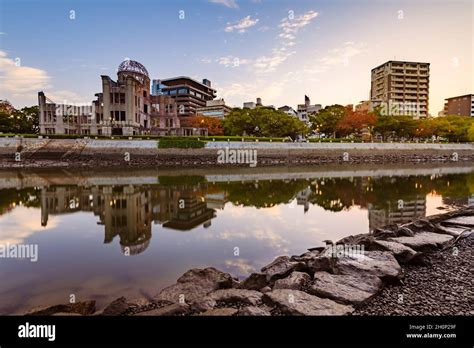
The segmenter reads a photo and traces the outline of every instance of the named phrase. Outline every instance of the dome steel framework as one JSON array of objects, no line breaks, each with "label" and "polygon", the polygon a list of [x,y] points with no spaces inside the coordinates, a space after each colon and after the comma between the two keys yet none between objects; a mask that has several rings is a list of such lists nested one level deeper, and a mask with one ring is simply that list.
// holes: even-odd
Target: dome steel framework
[{"label": "dome steel framework", "polygon": [[129,72],[141,74],[147,77],[149,77],[149,75],[147,69],[140,63],[136,61],[127,59],[128,60],[124,60],[119,66],[118,69],[118,73],[123,72]]}]

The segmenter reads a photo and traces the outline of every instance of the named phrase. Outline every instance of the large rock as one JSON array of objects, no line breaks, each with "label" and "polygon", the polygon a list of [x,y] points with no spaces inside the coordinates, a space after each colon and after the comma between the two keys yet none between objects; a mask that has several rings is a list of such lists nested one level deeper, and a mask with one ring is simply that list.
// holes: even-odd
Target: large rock
[{"label": "large rock", "polygon": [[217,304],[215,300],[208,296],[207,296],[200,298],[191,303],[190,306],[191,310],[195,312],[203,312],[207,310],[213,309],[216,305]]},{"label": "large rock", "polygon": [[373,235],[367,234],[360,234],[356,235],[351,235],[343,238],[336,242],[336,246],[338,244],[349,245],[356,246],[354,245],[362,246],[362,245],[367,249],[369,248],[372,243],[373,243],[374,239]]},{"label": "large rock", "polygon": [[317,257],[321,252],[321,250],[317,249],[319,250],[311,250],[304,253],[298,256],[296,255],[292,256],[290,259],[291,262],[302,262],[306,263],[311,260]]},{"label": "large rock", "polygon": [[374,245],[380,247],[381,250],[389,251],[392,252],[397,260],[402,263],[407,263],[411,261],[415,256],[417,252],[411,248],[405,245],[392,241],[386,241],[378,240],[374,242]]},{"label": "large rock", "polygon": [[213,291],[224,288],[231,288],[233,283],[232,277],[228,274],[211,267],[212,268],[200,269],[192,269],[181,276],[176,283],[160,291],[160,293],[154,298],[157,300],[165,300],[178,303],[184,294],[185,303],[191,303]]},{"label": "large rock", "polygon": [[239,316],[271,316],[270,308],[264,307],[249,306],[240,310],[237,314]]},{"label": "large rock", "polygon": [[277,280],[274,285],[273,289],[286,289],[301,290],[311,281],[311,277],[306,273],[296,271],[291,273],[288,277],[281,279]]},{"label": "large rock", "polygon": [[116,316],[121,315],[128,311],[131,307],[129,303],[127,303],[127,301],[125,297],[121,297],[113,301],[103,310],[102,315],[109,316]]},{"label": "large rock", "polygon": [[210,293],[209,296],[210,298],[217,302],[231,303],[236,302],[240,302],[252,305],[256,305],[261,302],[263,294],[259,292],[254,290],[238,289],[223,289]]},{"label": "large rock", "polygon": [[262,273],[266,274],[267,281],[271,282],[281,278],[283,278],[290,274],[294,270],[300,270],[304,268],[305,264],[301,262],[292,262],[288,256],[281,256],[276,258],[273,262],[268,265],[263,267],[261,270]]},{"label": "large rock", "polygon": [[252,290],[258,290],[265,287],[268,284],[267,279],[267,275],[264,273],[253,273],[249,275],[249,277],[244,280],[240,283],[240,287],[245,289]]},{"label": "large rock", "polygon": [[348,257],[348,256],[337,258],[332,268],[332,273],[336,274],[357,275],[365,274],[377,276],[384,281],[398,283],[402,276],[402,271],[400,266],[391,252],[385,251],[365,251],[364,254],[356,257]]},{"label": "large rock", "polygon": [[385,251],[364,251],[360,254],[343,254],[340,256],[331,252],[331,249],[327,249],[324,253],[309,263],[310,268],[315,272],[322,271],[335,274],[347,274],[351,275],[363,273],[377,276],[383,280],[398,283],[400,278],[402,277],[401,268],[397,261],[391,252]]},{"label": "large rock", "polygon": [[437,224],[436,226],[437,228],[436,232],[439,233],[446,234],[450,235],[454,237],[457,237],[463,233],[466,235],[470,228],[466,227],[452,226],[442,226],[441,224]]},{"label": "large rock", "polygon": [[426,252],[434,251],[438,249],[443,247],[453,239],[453,236],[445,234],[434,233],[430,232],[422,232],[416,234],[412,237],[402,237],[390,238],[389,240],[397,242],[405,245],[417,251]]},{"label": "large rock", "polygon": [[344,315],[353,311],[353,307],[348,305],[343,305],[329,299],[325,299],[315,296],[306,293],[298,290],[282,289],[278,289],[271,292],[264,294],[264,301],[270,305],[277,306],[284,313],[290,315]]},{"label": "large rock", "polygon": [[136,316],[173,316],[184,315],[188,313],[190,308],[189,309],[189,305],[182,303],[173,303],[175,304],[168,305],[160,308],[142,312],[137,313]]},{"label": "large rock", "polygon": [[96,308],[96,303],[95,299],[90,301],[86,301],[74,303],[62,304],[47,307],[37,308],[33,309],[24,315],[37,316],[49,316],[58,313],[74,313],[82,315],[90,315],[94,313]]},{"label": "large rock", "polygon": [[314,275],[314,281],[309,290],[310,293],[324,298],[328,298],[340,303],[357,305],[366,301],[378,293],[382,288],[383,284],[379,277],[372,275],[365,274],[361,275],[336,275],[325,272],[316,272]]},{"label": "large rock", "polygon": [[469,227],[473,227],[474,229],[474,216],[461,216],[446,220],[441,223],[445,224],[450,225],[455,225]]}]

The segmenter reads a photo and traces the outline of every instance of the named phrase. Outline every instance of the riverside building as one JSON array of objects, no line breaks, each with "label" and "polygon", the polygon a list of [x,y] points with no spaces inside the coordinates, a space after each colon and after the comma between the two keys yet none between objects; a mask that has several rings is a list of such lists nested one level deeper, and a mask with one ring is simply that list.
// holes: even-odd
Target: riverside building
[{"label": "riverside building", "polygon": [[[129,136],[138,135],[207,135],[207,128],[187,128],[181,127],[179,116],[189,115],[191,111],[194,112],[194,100],[187,102],[173,97],[174,92],[167,88],[163,88],[164,93],[150,94],[150,78],[147,69],[139,62],[127,59],[118,66],[116,82],[106,75],[101,76],[102,84],[102,92],[96,94],[96,99],[87,105],[59,104],[49,99],[44,92],[38,92],[40,134],[46,134],[106,135],[104,136],[121,135]],[[210,88],[210,81],[207,90],[213,90],[204,97],[214,99],[215,91]],[[186,90],[192,95],[193,87]],[[176,93],[182,88],[177,86]],[[174,82],[184,81],[179,79]]]},{"label": "riverside building", "polygon": [[429,98],[430,63],[399,61],[389,61],[371,70],[371,88],[370,97],[373,106],[381,106],[382,113],[386,115],[411,115],[417,118],[428,116]]}]

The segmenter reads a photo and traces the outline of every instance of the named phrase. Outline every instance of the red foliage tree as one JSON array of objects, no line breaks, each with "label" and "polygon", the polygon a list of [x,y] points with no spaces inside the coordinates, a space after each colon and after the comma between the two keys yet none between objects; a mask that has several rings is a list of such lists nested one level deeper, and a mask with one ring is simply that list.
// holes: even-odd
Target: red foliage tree
[{"label": "red foliage tree", "polygon": [[224,133],[221,120],[217,118],[213,117],[199,116],[192,116],[181,119],[181,127],[203,128],[207,128],[210,136],[214,136],[223,135]]},{"label": "red foliage tree", "polygon": [[375,114],[363,111],[355,111],[348,109],[346,109],[344,117],[339,121],[336,127],[338,132],[343,135],[348,135],[354,133],[358,133],[367,128],[372,127],[376,124],[377,120],[377,116]]}]

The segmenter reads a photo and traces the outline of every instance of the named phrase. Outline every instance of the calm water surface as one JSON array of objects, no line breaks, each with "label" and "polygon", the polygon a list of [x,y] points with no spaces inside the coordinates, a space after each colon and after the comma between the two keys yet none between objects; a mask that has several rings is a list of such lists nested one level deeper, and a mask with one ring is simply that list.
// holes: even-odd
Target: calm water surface
[{"label": "calm water surface", "polygon": [[162,174],[158,171],[117,171],[106,173],[79,173],[72,171],[57,171],[49,173],[15,172],[0,173],[0,244],[38,244],[38,261],[0,258],[0,313],[13,314],[38,306],[67,303],[72,293],[77,300],[96,299],[99,308],[118,297],[136,298],[153,296],[162,288],[173,283],[179,276],[190,268],[213,266],[242,278],[264,266],[280,255],[302,254],[307,248],[323,245],[324,239],[336,240],[351,234],[365,233],[387,224],[408,222],[414,219],[441,212],[449,206],[471,203],[474,192],[474,168],[412,168],[404,170],[378,169],[366,170],[336,170],[300,173],[296,171],[272,173],[266,172],[222,174]]}]

